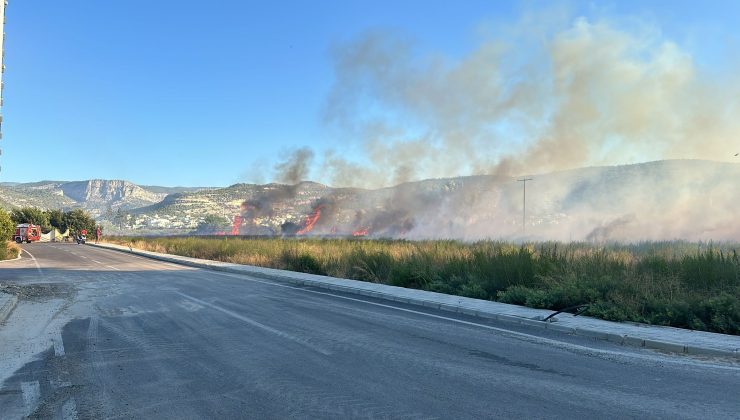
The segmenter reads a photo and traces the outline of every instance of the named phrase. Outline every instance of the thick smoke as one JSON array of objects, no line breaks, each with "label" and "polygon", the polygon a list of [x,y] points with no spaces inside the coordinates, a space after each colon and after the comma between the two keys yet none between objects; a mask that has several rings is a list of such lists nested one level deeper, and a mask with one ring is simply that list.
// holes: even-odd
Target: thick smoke
[{"label": "thick smoke", "polygon": [[[466,55],[455,57],[421,53],[412,41],[396,34],[373,32],[333,49],[335,80],[324,109],[325,123],[347,140],[347,150],[329,152],[320,161],[321,180],[335,186],[383,187],[421,179],[485,174],[494,176],[453,179],[427,190],[423,182],[412,187],[400,186],[368,208],[348,208],[348,202],[329,197],[316,232],[326,234],[345,209],[351,213],[346,223],[373,236],[399,236],[411,238],[522,238],[522,185],[513,177],[535,173],[534,180],[527,185],[527,238],[594,241],[660,239],[738,239],[740,232],[734,213],[740,202],[740,192],[733,181],[739,173],[737,165],[684,161],[567,171],[574,168],[674,159],[740,160],[734,157],[740,132],[740,72],[716,70],[710,74],[700,66],[686,49],[662,36],[659,28],[578,18],[565,25],[529,20],[499,36],[485,39]],[[257,208],[272,208],[272,201],[290,195],[290,186],[305,178],[313,154],[304,148],[280,165],[279,181],[289,184],[287,191],[267,194]],[[348,158],[359,151],[363,159]]]},{"label": "thick smoke", "polygon": [[270,234],[275,232],[256,225],[258,220],[271,218],[275,216],[275,207],[277,203],[289,201],[295,198],[301,181],[307,180],[309,174],[311,162],[313,158],[313,152],[307,148],[301,148],[287,155],[282,161],[275,165],[276,180],[282,184],[272,184],[265,186],[263,191],[252,198],[245,200],[240,206],[241,216],[245,223],[244,227],[240,229],[241,233],[256,234]]},{"label": "thick smoke", "polygon": [[332,185],[378,187],[416,179],[478,174],[520,175],[526,173],[540,173],[593,165],[630,163],[677,158],[728,160],[735,151],[728,144],[740,130],[740,119],[735,117],[740,105],[740,85],[735,77],[710,77],[703,73],[686,50],[659,35],[660,31],[645,25],[627,30],[606,22],[591,22],[582,18],[565,27],[542,30],[543,36],[533,41],[525,30],[509,31],[506,37],[485,40],[466,56],[455,58],[419,54],[410,41],[388,33],[369,33],[334,50],[336,80],[326,104],[325,121],[349,139],[356,139],[367,162],[356,163],[334,154],[325,157],[324,168]]},{"label": "thick smoke", "polygon": [[275,165],[276,180],[281,183],[291,185],[295,185],[308,179],[310,170],[310,166],[314,155],[312,151],[308,148],[302,148],[292,152],[281,162]]}]

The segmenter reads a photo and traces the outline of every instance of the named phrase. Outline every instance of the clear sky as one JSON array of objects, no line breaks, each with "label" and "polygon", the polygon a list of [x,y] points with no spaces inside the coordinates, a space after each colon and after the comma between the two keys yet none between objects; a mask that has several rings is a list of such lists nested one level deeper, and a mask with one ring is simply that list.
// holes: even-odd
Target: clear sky
[{"label": "clear sky", "polygon": [[[0,181],[76,180],[93,178],[124,179],[147,185],[221,186],[250,181],[268,181],[275,177],[271,169],[288,151],[308,145],[319,155],[330,149],[351,156],[359,152],[348,147],[347,133],[329,127],[322,116],[336,78],[333,51],[369,31],[390,31],[413,39],[419,50],[459,58],[475,48],[484,29],[515,23],[524,14],[553,7],[550,2],[458,1],[338,1],[154,0],[102,1],[11,0],[7,10],[2,149]],[[651,1],[617,1],[613,2],[563,2],[568,18],[608,16],[649,22],[708,69],[734,60],[722,54],[738,45],[740,2]]]}]

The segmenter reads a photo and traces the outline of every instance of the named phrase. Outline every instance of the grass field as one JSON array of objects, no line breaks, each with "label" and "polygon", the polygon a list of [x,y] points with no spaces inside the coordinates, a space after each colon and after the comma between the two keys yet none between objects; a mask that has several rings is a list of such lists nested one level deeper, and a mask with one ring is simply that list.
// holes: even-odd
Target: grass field
[{"label": "grass field", "polygon": [[628,245],[612,244],[601,246],[584,243],[535,243],[522,245],[491,241],[468,243],[453,241],[431,241],[206,237],[153,237],[147,238],[111,237],[107,241],[158,252],[354,279],[555,310],[578,304],[590,304],[587,315],[609,320],[631,321],[740,335],[740,262],[737,252],[740,244],[714,244],[682,242],[648,242]]}]

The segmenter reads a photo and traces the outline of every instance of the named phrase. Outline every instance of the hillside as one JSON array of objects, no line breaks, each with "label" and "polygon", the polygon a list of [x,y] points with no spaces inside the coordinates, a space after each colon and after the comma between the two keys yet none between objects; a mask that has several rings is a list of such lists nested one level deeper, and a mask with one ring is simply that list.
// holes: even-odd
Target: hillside
[{"label": "hillside", "polygon": [[334,188],[313,182],[303,182],[296,185],[268,184],[237,184],[225,188],[145,187],[118,180],[95,180],[71,182],[49,181],[22,184],[0,183],[0,207],[29,206],[45,208],[83,208],[108,225],[111,232],[154,234],[189,234],[209,216],[218,223],[199,233],[258,235],[299,235],[392,237],[413,239],[448,238],[473,240],[486,238],[590,241],[668,239],[715,240],[739,240],[740,229],[735,221],[734,210],[740,206],[740,191],[735,184],[740,178],[740,164],[690,160],[671,160],[629,165],[582,168],[552,173],[532,175],[527,185],[526,222],[522,227],[522,183],[513,178],[483,175],[419,181],[376,190]]},{"label": "hillside", "polygon": [[[207,215],[215,215],[232,222],[236,219],[239,234],[294,234],[310,226],[308,234],[327,235],[365,235],[379,237],[480,239],[489,237],[511,239],[516,238],[601,241],[612,240],[673,239],[716,240],[737,239],[740,234],[732,211],[740,205],[740,191],[734,183],[740,178],[740,164],[685,160],[676,160],[617,166],[584,168],[532,176],[533,180],[527,183],[526,233],[522,227],[522,183],[513,178],[477,176],[419,181],[377,190],[335,189],[320,184],[305,182],[295,186],[238,184],[227,188],[171,195],[160,203],[130,211],[128,226],[134,229],[192,229]],[[233,230],[224,222],[223,231],[229,233]]]},{"label": "hillside", "polygon": [[127,181],[119,180],[88,180],[84,181],[44,181],[29,183],[0,183],[0,206],[7,209],[14,207],[32,206],[47,209],[59,209],[82,208],[88,211],[96,217],[104,217],[107,213],[119,209],[127,210],[149,205],[162,201],[169,193],[187,190],[198,190],[179,187],[171,188],[165,187],[142,187]]}]

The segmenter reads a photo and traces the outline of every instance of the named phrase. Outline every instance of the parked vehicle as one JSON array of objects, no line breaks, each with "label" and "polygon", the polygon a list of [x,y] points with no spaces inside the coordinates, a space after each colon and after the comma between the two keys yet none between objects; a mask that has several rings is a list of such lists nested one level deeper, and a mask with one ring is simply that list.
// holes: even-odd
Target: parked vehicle
[{"label": "parked vehicle", "polygon": [[41,238],[41,230],[40,226],[28,223],[18,224],[14,235],[13,239],[16,243],[20,243],[25,242],[30,243],[33,241],[39,241]]}]

